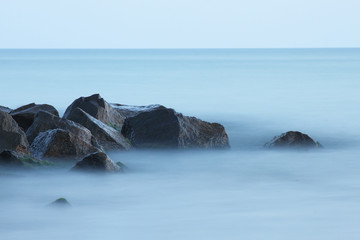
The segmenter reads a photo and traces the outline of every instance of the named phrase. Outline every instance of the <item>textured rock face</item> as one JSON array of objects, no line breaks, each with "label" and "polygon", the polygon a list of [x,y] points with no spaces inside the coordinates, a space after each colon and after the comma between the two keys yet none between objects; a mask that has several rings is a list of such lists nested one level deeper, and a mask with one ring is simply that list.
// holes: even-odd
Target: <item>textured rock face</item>
[{"label": "textured rock face", "polygon": [[297,131],[290,131],[285,133],[284,133],[279,136],[274,137],[272,140],[264,145],[267,148],[301,148],[305,149],[316,148],[322,148],[321,144],[315,141],[307,135]]},{"label": "textured rock face", "polygon": [[31,126],[26,133],[28,139],[31,144],[35,138],[42,132],[53,129],[61,129],[66,130],[77,136],[79,138],[86,142],[91,142],[95,145],[96,140],[94,140],[92,135],[90,131],[84,127],[72,121],[66,119],[60,118],[50,113],[42,111],[39,111],[35,118],[34,122]]},{"label": "textured rock face", "polygon": [[53,106],[46,104],[42,104],[40,105],[33,103],[26,105],[11,111],[10,113],[11,115],[21,128],[26,132],[27,130],[32,124],[34,120],[36,114],[40,111],[45,111],[50,113],[56,116],[59,116],[58,112]]},{"label": "textured rock face", "polygon": [[96,119],[85,112],[81,108],[76,108],[70,112],[67,118],[68,119],[80,124],[90,130],[92,134],[97,140],[100,145],[106,150],[111,149],[122,149],[126,150],[130,148],[130,145],[123,136],[120,131]]},{"label": "textured rock face", "polygon": [[1,111],[0,112],[0,153],[4,150],[14,150],[12,151],[27,153],[29,150],[29,144],[24,133],[13,118],[8,113]]},{"label": "textured rock face", "polygon": [[85,141],[74,134],[68,131],[61,129],[53,129],[45,132],[41,132],[34,140],[30,148],[31,153],[34,157],[41,158],[61,158],[72,157],[79,158],[90,153],[96,152],[100,150],[93,146],[90,141]]},{"label": "textured rock face", "polygon": [[108,103],[98,94],[93,95],[88,97],[82,97],[75,100],[66,110],[63,117],[67,119],[73,114],[72,112],[79,108],[81,109],[96,119],[104,123],[112,124],[117,126],[121,126],[123,122],[124,118],[123,116],[113,109],[113,107]]},{"label": "textured rock face", "polygon": [[127,117],[122,128],[122,134],[129,139],[132,145],[137,148],[229,148],[229,142],[227,134],[223,126],[215,123],[209,123],[193,117],[187,117],[175,112],[173,109],[166,108],[162,106],[158,106],[147,111],[144,111],[132,117]]},{"label": "textured rock face", "polygon": [[72,170],[83,171],[89,171],[108,172],[116,172],[122,169],[110,159],[105,153],[101,152],[97,152],[88,155],[85,157],[75,165],[72,169]]}]

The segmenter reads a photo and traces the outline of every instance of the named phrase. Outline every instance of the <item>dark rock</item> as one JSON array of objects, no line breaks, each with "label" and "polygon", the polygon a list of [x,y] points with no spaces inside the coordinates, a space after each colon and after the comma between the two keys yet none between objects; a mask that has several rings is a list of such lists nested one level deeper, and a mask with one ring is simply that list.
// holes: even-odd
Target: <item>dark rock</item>
[{"label": "dark rock", "polygon": [[24,133],[13,118],[12,118],[10,114],[6,113],[7,112],[0,111],[0,153],[4,150],[13,150],[17,152],[27,153],[29,150],[29,144]]},{"label": "dark rock", "polygon": [[50,206],[55,207],[71,207],[71,204],[66,200],[68,199],[62,198],[58,198],[58,199],[54,201],[51,204],[50,202]]},{"label": "dark rock", "polygon": [[116,164],[104,153],[102,152],[98,152],[87,155],[86,157],[85,157],[75,165],[72,169],[73,170],[87,171],[108,172],[115,172],[119,171],[123,169],[124,165]]},{"label": "dark rock", "polygon": [[209,123],[193,117],[188,117],[178,113],[171,109],[158,105],[143,111],[136,115],[125,119],[122,129],[122,133],[131,143],[133,147],[140,148],[229,148],[229,142],[227,134],[223,126],[216,123]]},{"label": "dark rock", "polygon": [[0,153],[0,163],[3,165],[9,165],[22,166],[22,163],[20,159],[22,156],[18,153],[14,151],[5,150]]},{"label": "dark rock", "polygon": [[123,122],[124,118],[119,112],[114,110],[112,106],[107,102],[98,94],[95,94],[88,97],[81,97],[75,100],[66,110],[63,117],[67,119],[73,114],[72,112],[79,108],[81,109],[96,119],[104,123],[108,124],[112,124],[115,126],[121,126]]},{"label": "dark rock", "polygon": [[45,132],[42,132],[36,137],[31,146],[30,149],[32,155],[38,158],[61,158],[72,157],[79,158],[90,153],[95,152],[100,150],[93,146],[90,141],[85,141],[81,138],[74,134],[66,130],[60,129],[53,129]]},{"label": "dark rock", "polygon": [[43,161],[27,154],[19,153],[18,153],[14,151],[4,150],[4,151],[0,153],[0,164],[5,166],[18,167],[37,167],[52,166],[55,165],[51,162],[47,161]]},{"label": "dark rock", "polygon": [[130,145],[123,136],[120,131],[111,126],[108,125],[96,119],[88,114],[80,108],[76,108],[70,112],[66,119],[68,119],[80,124],[90,130],[92,134],[97,140],[100,145],[106,150],[111,149],[123,149],[127,150],[131,147]]},{"label": "dark rock", "polygon": [[267,148],[300,148],[305,149],[316,148],[320,148],[322,147],[320,143],[315,141],[307,135],[297,131],[289,131],[273,138],[272,140],[264,145]]},{"label": "dark rock", "polygon": [[83,141],[98,147],[96,141],[89,130],[81,125],[72,121],[65,119],[59,117],[48,112],[43,111],[39,111],[35,118],[34,122],[31,126],[26,133],[28,140],[31,144],[38,135],[42,132],[53,129],[62,129],[70,132],[74,135],[83,140]]},{"label": "dark rock", "polygon": [[53,106],[46,104],[40,104],[40,105],[33,103],[26,105],[11,111],[10,114],[22,129],[26,132],[27,130],[32,124],[34,120],[36,114],[40,111],[45,111],[55,115],[55,116],[59,116],[58,112]]},{"label": "dark rock", "polygon": [[6,112],[9,113],[13,110],[7,107],[3,106],[0,105],[0,111]]}]

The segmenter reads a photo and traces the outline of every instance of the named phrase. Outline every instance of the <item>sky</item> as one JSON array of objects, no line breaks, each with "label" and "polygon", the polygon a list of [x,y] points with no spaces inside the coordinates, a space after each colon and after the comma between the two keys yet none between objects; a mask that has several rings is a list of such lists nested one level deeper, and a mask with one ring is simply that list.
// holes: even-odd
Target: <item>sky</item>
[{"label": "sky", "polygon": [[212,0],[62,0],[0,0],[0,48],[290,48],[323,47],[360,47],[360,0]]}]

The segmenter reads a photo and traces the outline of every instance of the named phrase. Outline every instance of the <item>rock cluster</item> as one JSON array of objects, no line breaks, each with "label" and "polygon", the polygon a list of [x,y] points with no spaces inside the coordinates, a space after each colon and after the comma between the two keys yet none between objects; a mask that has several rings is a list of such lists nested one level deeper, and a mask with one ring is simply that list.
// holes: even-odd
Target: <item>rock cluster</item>
[{"label": "rock cluster", "polygon": [[25,154],[39,159],[48,158],[84,159],[75,165],[74,169],[97,169],[107,171],[117,171],[121,169],[107,157],[103,150],[126,150],[140,148],[229,148],[229,142],[227,134],[223,126],[216,123],[209,123],[193,117],[188,117],[178,113],[174,110],[160,105],[138,106],[132,106],[117,104],[111,104],[106,101],[98,93],[88,97],[81,97],[75,100],[66,110],[62,118],[53,106],[46,104],[38,104],[32,103],[13,110],[0,106],[0,153],[4,151],[11,151],[15,154]]}]

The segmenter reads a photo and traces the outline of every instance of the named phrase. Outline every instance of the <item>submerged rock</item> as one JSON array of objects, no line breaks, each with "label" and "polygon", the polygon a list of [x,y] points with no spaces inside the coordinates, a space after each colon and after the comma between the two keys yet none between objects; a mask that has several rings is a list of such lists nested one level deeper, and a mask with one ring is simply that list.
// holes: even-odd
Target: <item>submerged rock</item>
[{"label": "submerged rock", "polygon": [[71,207],[71,205],[67,200],[66,198],[59,198],[57,199],[51,203],[50,204],[51,207]]},{"label": "submerged rock", "polygon": [[0,153],[0,164],[5,165],[22,166],[22,162],[20,161],[21,155],[18,153],[14,151],[5,150]]},{"label": "submerged rock", "polygon": [[10,114],[22,129],[26,132],[27,130],[32,124],[34,120],[36,114],[40,111],[45,111],[50,113],[56,116],[59,116],[58,112],[53,106],[46,104],[38,104],[32,103],[27,105],[23,106],[11,111]]},{"label": "submerged rock", "polygon": [[38,158],[63,158],[70,157],[79,158],[90,153],[96,152],[100,150],[93,146],[90,140],[86,141],[78,136],[74,134],[69,131],[61,129],[51,129],[41,133],[36,137],[31,145],[30,150],[32,155]]},{"label": "submerged rock", "polygon": [[215,123],[209,123],[193,117],[188,117],[178,113],[172,109],[158,105],[140,112],[136,115],[125,119],[122,129],[122,133],[131,143],[133,147],[140,148],[229,148],[229,141],[227,133],[222,125]]},{"label": "submerged rock", "polygon": [[66,119],[68,119],[80,124],[90,130],[92,134],[97,140],[100,145],[106,150],[111,149],[121,149],[126,150],[131,147],[119,130],[100,121],[88,114],[80,108],[76,108],[70,112]]},{"label": "submerged rock", "polygon": [[12,150],[18,152],[27,153],[29,150],[29,144],[26,138],[25,134],[18,125],[16,121],[12,118],[10,114],[2,111],[0,111],[0,153],[4,150]]},{"label": "submerged rock", "polygon": [[118,111],[114,110],[112,106],[107,102],[98,94],[95,94],[88,97],[81,97],[75,100],[66,110],[63,117],[67,119],[71,116],[74,116],[73,110],[74,112],[78,107],[91,116],[100,121],[107,124],[112,124],[115,126],[121,126],[123,122],[124,118]]},{"label": "submerged rock", "polygon": [[97,152],[88,155],[85,157],[74,166],[71,170],[82,171],[87,171],[108,172],[116,172],[124,169],[124,165],[120,163],[115,164],[105,153],[101,152]]},{"label": "submerged rock", "polygon": [[305,134],[297,131],[291,131],[284,133],[279,136],[274,137],[271,141],[265,144],[264,147],[269,148],[300,148],[304,149],[317,148],[322,148],[322,145],[318,142],[312,139],[312,138]]}]

